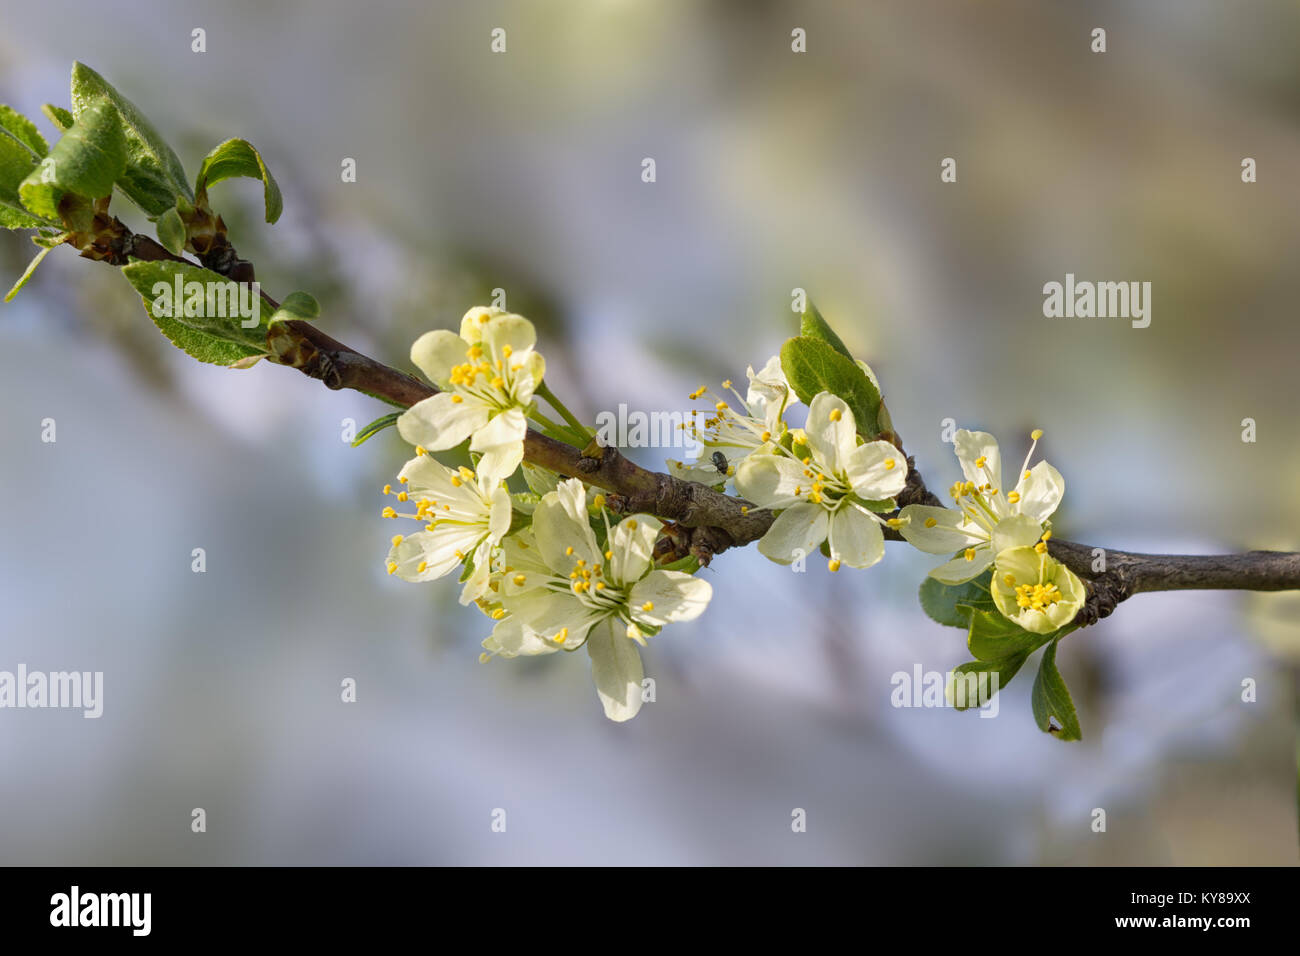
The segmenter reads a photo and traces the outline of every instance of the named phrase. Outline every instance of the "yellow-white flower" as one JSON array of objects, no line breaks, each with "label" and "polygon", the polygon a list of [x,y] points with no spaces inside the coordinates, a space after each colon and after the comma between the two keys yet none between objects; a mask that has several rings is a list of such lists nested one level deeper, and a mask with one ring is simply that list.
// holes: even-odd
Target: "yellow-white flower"
[{"label": "yellow-white flower", "polygon": [[[778,356],[773,356],[758,373],[751,366],[747,368],[748,390],[743,398],[728,380],[722,387],[732,392],[738,407],[713,395],[703,386],[690,395],[692,402],[708,396],[714,404],[713,412],[707,415],[702,429],[693,423],[686,426],[703,447],[704,453],[696,461],[686,464],[670,459],[667,463],[670,473],[679,479],[717,485],[735,474],[735,469],[744,458],[774,441],[778,441],[787,430],[783,417],[788,406],[795,400],[793,391],[785,377]],[[714,460],[714,452],[721,452],[721,460]]]},{"label": "yellow-white flower", "polygon": [[544,496],[534,511],[531,531],[510,536],[503,551],[504,566],[497,581],[500,606],[491,612],[499,623],[483,645],[488,656],[512,657],[588,647],[595,685],[607,717],[618,722],[629,719],[641,709],[643,669],[637,647],[666,623],[692,620],[704,611],[713,593],[710,584],[691,575],[653,568],[652,551],[662,523],[648,515],[633,515],[610,527],[606,516],[607,543],[602,551],[589,520],[586,490],[578,479],[569,479]]},{"label": "yellow-white flower", "polygon": [[770,453],[750,455],[739,467],[736,477],[737,492],[760,507],[781,510],[759,544],[759,551],[777,563],[789,564],[829,541],[830,570],[837,570],[842,563],[859,569],[872,566],[884,556],[882,520],[872,509],[892,510],[892,498],[903,490],[908,470],[905,457],[888,441],[875,441],[859,444],[853,413],[842,399],[823,391],[813,398],[801,438],[809,451],[802,459],[780,445],[773,445]]},{"label": "yellow-white flower", "polygon": [[1026,630],[1038,634],[1047,634],[1069,624],[1077,614],[1086,599],[1086,590],[1081,580],[1071,571],[1049,555],[1044,542],[1034,546],[1023,546],[1004,550],[997,555],[991,583],[991,593],[995,604],[1004,615]]},{"label": "yellow-white flower", "polygon": [[406,514],[391,506],[384,508],[384,517],[413,519],[422,523],[423,529],[409,535],[394,535],[387,561],[388,572],[408,581],[421,582],[438,579],[468,560],[472,569],[460,596],[460,603],[467,604],[482,597],[488,586],[493,552],[511,527],[511,498],[500,480],[468,468],[452,469],[422,453],[402,467],[396,492],[388,485],[384,490],[415,511]]},{"label": "yellow-white flower", "polygon": [[537,335],[531,322],[520,316],[482,307],[472,309],[463,316],[460,335],[447,330],[435,330],[422,335],[412,346],[411,359],[442,391],[405,411],[398,420],[397,428],[405,440],[433,451],[449,449],[470,438],[470,450],[482,454],[477,470],[493,478],[506,479],[521,463],[528,413],[535,389],[545,375],[545,359],[534,350]]},{"label": "yellow-white flower", "polygon": [[900,512],[901,535],[918,549],[935,554],[962,553],[930,572],[930,576],[950,585],[970,580],[986,570],[1002,550],[1035,544],[1064,495],[1064,480],[1056,469],[1043,460],[1029,469],[1029,461],[1043,432],[1035,430],[1032,435],[1033,442],[1011,492],[1003,487],[999,445],[990,433],[959,430],[955,433],[954,448],[965,478],[949,489],[957,506],[951,509],[933,506],[909,505]]}]

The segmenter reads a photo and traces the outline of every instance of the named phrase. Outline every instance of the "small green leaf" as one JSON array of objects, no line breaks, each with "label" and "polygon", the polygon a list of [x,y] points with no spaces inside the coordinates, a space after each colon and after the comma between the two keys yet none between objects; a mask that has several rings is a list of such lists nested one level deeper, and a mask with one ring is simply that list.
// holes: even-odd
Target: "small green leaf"
[{"label": "small green leaf", "polygon": [[868,377],[854,362],[823,341],[802,336],[789,339],[783,346],[780,353],[782,369],[800,400],[808,405],[820,391],[827,391],[843,399],[854,415],[858,433],[872,439],[878,432],[877,416],[880,404],[880,394]]},{"label": "small green leaf", "polygon": [[6,129],[0,129],[0,226],[9,229],[27,229],[47,225],[49,221],[33,217],[23,206],[19,192],[19,188],[24,179],[35,169],[40,158],[34,153],[30,147]]},{"label": "small green leaf", "polygon": [[[188,263],[135,261],[122,268],[122,273],[141,295],[148,313],[163,334],[178,347],[200,361],[226,366],[239,364],[241,360],[267,353],[266,336],[271,310],[264,300],[257,299],[258,323],[245,328],[236,308],[231,306],[232,296],[236,304],[251,293],[248,288],[210,271]],[[192,291],[206,293],[202,305],[194,300],[195,309],[185,309],[185,300],[177,307],[175,289],[178,276],[182,286],[181,299],[188,300]],[[209,310],[206,295],[209,291],[213,297],[213,308]],[[204,313],[186,315],[186,311]]]},{"label": "small green leaf", "polygon": [[82,64],[73,63],[71,89],[73,113],[77,119],[97,103],[106,101],[114,107],[119,115],[126,143],[127,163],[118,185],[122,192],[152,218],[161,215],[181,197],[193,198],[184,169],[174,151],[135,105],[125,98],[98,73]]},{"label": "small green leaf", "polygon": [[110,104],[100,103],[84,111],[73,126],[19,186],[19,193],[24,205],[33,214],[52,219],[58,217],[60,200],[67,194],[96,199],[111,195],[114,184],[126,166],[126,146],[118,114]]},{"label": "small green leaf", "polygon": [[380,417],[364,427],[356,436],[352,443],[352,447],[358,447],[370,438],[387,428],[394,425],[402,413],[394,412]]},{"label": "small green leaf", "polygon": [[919,590],[920,602],[925,613],[938,623],[970,630],[970,609],[994,610],[994,605],[988,589],[991,576],[991,570],[970,581],[957,585],[948,585],[928,576],[922,583]]},{"label": "small green leaf", "polygon": [[7,105],[0,104],[0,126],[29,148],[39,158],[43,158],[48,152],[48,145],[36,126],[30,120]]},{"label": "small green leaf", "polygon": [[280,306],[271,317],[271,321],[310,320],[317,318],[320,313],[320,308],[316,299],[306,292],[296,291],[286,297]]},{"label": "small green leaf", "polygon": [[[986,702],[1007,685],[1018,672],[1029,655],[1021,654],[994,661],[971,661],[958,666],[950,673],[945,695],[957,710],[963,710]],[[975,686],[971,686],[970,679],[962,675],[975,674]],[[988,675],[982,682],[981,675]],[[957,694],[960,688],[964,694]],[[996,685],[992,680],[996,676]]]},{"label": "small green leaf", "polygon": [[1032,708],[1035,720],[1040,729],[1066,741],[1082,740],[1081,729],[1073,701],[1068,689],[1057,668],[1055,660],[1058,638],[1051,643],[1044,652],[1032,692]]},{"label": "small green leaf", "polygon": [[853,499],[868,509],[878,513],[888,513],[898,509],[898,505],[896,499],[867,499],[860,497],[855,494]]},{"label": "small green leaf", "polygon": [[283,203],[278,185],[256,149],[244,139],[231,139],[215,147],[204,160],[196,180],[195,192],[197,196],[204,196],[208,187],[223,180],[236,177],[244,177],[261,180],[264,185],[265,220],[269,223],[275,223],[282,213]]},{"label": "small green leaf", "polygon": [[809,298],[805,311],[801,314],[800,329],[800,336],[814,339],[825,343],[844,356],[853,361],[853,357],[842,341],[825,320]]},{"label": "small green leaf", "polygon": [[71,112],[61,107],[51,104],[44,104],[41,111],[60,133],[66,132],[75,123],[75,118]]},{"label": "small green leaf", "polygon": [[5,296],[4,301],[9,302],[15,297],[19,290],[23,288],[28,282],[43,259],[52,250],[49,248],[42,248],[29,264],[24,272],[14,285]]},{"label": "small green leaf", "polygon": [[60,233],[50,229],[43,228],[30,238],[37,247],[50,249],[63,243],[68,239],[70,234],[65,232]]},{"label": "small green leaf", "polygon": [[184,251],[187,240],[187,229],[177,208],[172,206],[157,219],[156,228],[159,241],[166,249],[174,255],[181,255]]},{"label": "small green leaf", "polygon": [[967,643],[968,648],[975,658],[985,661],[999,661],[1015,656],[1026,656],[1051,639],[1053,635],[1040,635],[1025,630],[996,610],[991,611],[968,608],[970,619]]}]

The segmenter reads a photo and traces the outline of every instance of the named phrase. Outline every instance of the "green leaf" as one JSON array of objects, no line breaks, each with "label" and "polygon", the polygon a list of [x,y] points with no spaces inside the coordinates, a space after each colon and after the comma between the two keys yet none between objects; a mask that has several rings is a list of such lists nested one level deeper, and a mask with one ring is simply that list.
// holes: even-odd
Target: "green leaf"
[{"label": "green leaf", "polygon": [[959,585],[948,585],[928,576],[922,583],[919,590],[920,603],[926,614],[938,623],[968,630],[970,626],[970,609],[993,610],[994,606],[988,589],[992,573],[991,569],[973,580]]},{"label": "green leaf", "polygon": [[71,112],[61,107],[51,104],[44,104],[41,111],[60,133],[66,132],[75,123],[75,118]]},{"label": "green leaf", "polygon": [[[950,674],[946,690],[947,697],[956,709],[961,710],[986,702],[1007,685],[1018,672],[1028,657],[1027,653],[1009,657],[996,661],[971,661],[958,666]],[[977,682],[980,675],[989,675],[987,684],[970,687],[969,678],[962,679],[965,674],[975,674]],[[965,699],[959,701],[956,691],[960,683],[964,687]],[[996,688],[991,680],[995,675],[997,679]]]},{"label": "green leaf", "polygon": [[271,321],[304,320],[308,321],[317,318],[320,313],[320,308],[316,299],[306,292],[296,291],[286,297],[280,306],[271,317]]},{"label": "green leaf", "polygon": [[789,339],[783,346],[780,353],[782,369],[800,400],[808,405],[820,391],[827,391],[843,399],[853,413],[859,434],[872,439],[878,432],[877,416],[880,405],[880,394],[868,377],[854,362],[825,342],[817,339],[802,336]]},{"label": "green leaf", "polygon": [[832,347],[836,351],[853,361],[853,357],[842,341],[825,320],[809,298],[805,311],[802,313],[800,323],[800,336],[823,342]]},{"label": "green leaf", "polygon": [[0,104],[0,127],[7,131],[26,146],[39,158],[43,158],[48,152],[48,145],[36,126],[30,120],[7,105]]},{"label": "green leaf", "polygon": [[35,169],[40,158],[23,142],[6,129],[0,129],[0,226],[9,229],[27,229],[47,225],[48,221],[33,217],[23,205],[19,192],[20,183]]},{"label": "green leaf", "polygon": [[184,251],[187,240],[187,229],[177,208],[173,206],[163,213],[156,222],[156,230],[160,243],[170,252],[174,255],[181,255]]},{"label": "green leaf", "polygon": [[49,248],[42,248],[29,264],[24,272],[5,296],[4,301],[7,302],[11,301],[16,295],[28,282],[43,259],[52,250]]},{"label": "green leaf", "polygon": [[66,193],[94,200],[111,195],[114,184],[126,166],[126,146],[120,121],[111,104],[100,103],[84,111],[73,126],[19,186],[19,193],[25,207],[36,215],[53,219],[59,217],[59,204]]},{"label": "green leaf", "polygon": [[1032,708],[1035,720],[1040,729],[1066,741],[1082,740],[1081,729],[1071,695],[1056,666],[1055,657],[1059,637],[1051,643],[1044,652],[1032,692]]},{"label": "green leaf", "polygon": [[967,643],[968,648],[974,657],[983,661],[999,661],[1015,656],[1026,656],[1051,639],[1054,635],[1041,635],[1026,630],[997,611],[978,610],[973,608],[968,608],[970,619]]},{"label": "green leaf", "polygon": [[[229,305],[229,295],[248,297],[249,290],[213,272],[188,263],[135,261],[122,268],[122,273],[141,295],[148,313],[163,334],[178,347],[200,361],[226,366],[234,365],[247,358],[267,353],[266,337],[271,309],[262,299],[258,299],[258,324],[247,328],[242,327],[241,319]],[[199,282],[205,292],[210,289],[227,297],[224,303],[214,302],[213,315],[209,316],[206,300],[201,310],[204,315],[184,315],[185,308],[172,308],[177,275],[181,280],[185,299],[189,283]],[[160,285],[168,287],[170,291],[164,292]]]},{"label": "green leaf", "polygon": [[356,436],[350,446],[358,447],[370,438],[387,428],[394,425],[402,413],[396,412],[384,415],[365,426]]},{"label": "green leaf", "polygon": [[79,120],[83,113],[99,102],[108,101],[119,114],[126,143],[127,163],[118,185],[124,194],[153,218],[161,215],[181,197],[193,199],[182,164],[172,149],[136,106],[123,96],[94,70],[79,63],[73,63],[71,87],[73,113]]},{"label": "green leaf", "polygon": [[244,139],[231,139],[215,147],[204,160],[197,177],[195,189],[196,196],[203,196],[209,186],[229,178],[244,177],[261,180],[264,185],[265,218],[267,223],[275,223],[282,213],[283,203],[279,187],[256,149]]}]

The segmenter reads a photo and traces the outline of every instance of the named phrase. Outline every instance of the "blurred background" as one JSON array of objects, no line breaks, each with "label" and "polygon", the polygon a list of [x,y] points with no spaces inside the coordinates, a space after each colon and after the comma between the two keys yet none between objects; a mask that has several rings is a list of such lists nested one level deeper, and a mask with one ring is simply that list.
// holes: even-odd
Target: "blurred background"
[{"label": "blurred background", "polygon": [[[1185,552],[1300,547],[1298,326],[1300,9],[1294,2],[984,3],[585,2],[368,3],[1,2],[0,98],[36,118],[41,102],[67,105],[70,62],[93,65],[155,121],[192,172],[214,144],[237,135],[258,146],[283,188],[286,212],[274,229],[261,222],[260,186],[246,179],[216,186],[212,198],[268,292],[312,291],[331,335],[405,368],[410,341],[505,288],[509,306],[537,321],[553,387],[586,417],[601,409],[684,410],[687,391],[758,367],[794,329],[790,290],[806,288],[846,341],[878,371],[896,425],[933,489],[958,477],[942,421],[993,431],[1017,461],[1034,426],[1068,486],[1057,533],[1111,548]],[[1293,595],[1144,594],[1061,647],[1086,739],[1067,746],[1036,730],[1029,707],[1030,667],[1002,695],[998,718],[890,706],[892,673],[945,670],[967,659],[961,632],[929,623],[914,594],[933,559],[899,544],[869,573],[795,575],[746,549],[705,570],[716,597],[702,620],[666,629],[644,656],[658,699],[626,726],[603,719],[584,657],[477,663],[487,619],[455,604],[455,584],[409,586],[383,573],[389,535],[379,492],[410,451],[391,430],[355,450],[340,435],[384,413],[379,403],[270,366],[241,372],[199,365],[165,343],[120,275],[59,248],[1,317],[0,669],[104,671],[104,712],[0,711],[0,862],[14,864],[635,864],[1294,864],[1297,858],[1295,693],[1300,665],[1300,606]],[[1152,321],[1044,319],[1042,285],[1065,277],[1152,282]],[[34,250],[22,234],[0,234],[0,272],[16,278]],[[957,159],[958,182],[939,182],[943,158]],[[1090,52],[1092,28],[1107,29],[1107,53]],[[1258,183],[1242,184],[1242,158],[1257,160]],[[192,808],[207,810],[207,833],[190,832]],[[495,27],[506,29],[507,53],[488,52]],[[57,443],[41,443],[42,419],[56,419]],[[357,182],[339,181],[343,158],[356,159]],[[791,833],[792,809],[807,811],[807,833]],[[356,679],[357,703],[340,702],[343,679]],[[493,809],[507,810],[507,833],[490,831]],[[207,53],[191,52],[192,29],[206,30]],[[806,30],[807,53],[791,52],[792,29]],[[641,182],[643,157],[655,158],[657,182]],[[1107,810],[1107,832],[1092,832],[1093,808]],[[1257,681],[1257,702],[1240,701],[1244,679]],[[657,467],[677,450],[639,455]]]}]

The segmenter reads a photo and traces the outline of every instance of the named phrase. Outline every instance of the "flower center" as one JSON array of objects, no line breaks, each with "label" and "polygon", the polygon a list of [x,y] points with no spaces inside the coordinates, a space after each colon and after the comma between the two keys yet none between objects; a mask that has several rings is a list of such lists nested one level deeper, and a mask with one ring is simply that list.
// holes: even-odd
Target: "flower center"
[{"label": "flower center", "polygon": [[1061,600],[1061,593],[1054,583],[1043,584],[1020,585],[1015,588],[1017,603],[1020,608],[1040,611],[1044,611]]},{"label": "flower center", "polygon": [[450,374],[450,384],[460,390],[503,410],[514,405],[513,395],[516,373],[523,368],[522,363],[509,363],[513,351],[509,345],[502,346],[501,358],[491,359],[480,344],[473,344],[466,351],[467,362],[452,367]]},{"label": "flower center", "polygon": [[[599,563],[590,564],[584,559],[577,559],[568,575],[567,587],[586,606],[594,610],[605,611],[614,611],[626,603],[626,595],[623,589],[605,578],[603,565]],[[558,583],[562,583],[563,579],[556,578]]]}]

